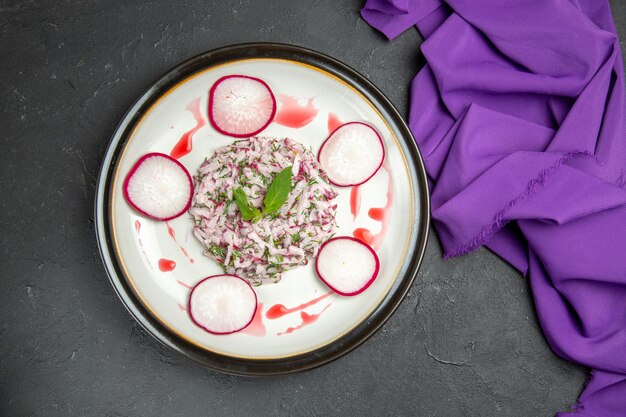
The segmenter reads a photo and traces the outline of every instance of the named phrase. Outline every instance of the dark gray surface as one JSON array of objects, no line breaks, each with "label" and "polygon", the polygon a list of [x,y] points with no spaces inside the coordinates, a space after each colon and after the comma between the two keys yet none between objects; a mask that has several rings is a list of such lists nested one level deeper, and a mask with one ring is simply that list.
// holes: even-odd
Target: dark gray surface
[{"label": "dark gray surface", "polygon": [[[526,279],[485,249],[444,263],[434,233],[416,284],[402,306],[380,332],[354,352],[329,365],[298,375],[259,379],[226,376],[205,369],[161,347],[135,323],[118,300],[104,272],[96,248],[92,216],[95,178],[111,133],[133,100],[165,71],[191,56],[223,45],[246,41],[279,41],[313,48],[342,60],[367,76],[385,92],[404,115],[407,111],[407,85],[421,64],[418,32],[410,30],[390,44],[358,17],[361,1],[317,1],[313,9],[308,1],[119,1],[93,0],[41,1],[0,1],[0,157],[2,290],[0,294],[0,416],[237,416],[241,415],[480,416],[549,416],[574,402],[585,378],[585,370],[554,357],[539,330]],[[626,3],[612,0],[614,16],[622,33],[626,30]]]}]

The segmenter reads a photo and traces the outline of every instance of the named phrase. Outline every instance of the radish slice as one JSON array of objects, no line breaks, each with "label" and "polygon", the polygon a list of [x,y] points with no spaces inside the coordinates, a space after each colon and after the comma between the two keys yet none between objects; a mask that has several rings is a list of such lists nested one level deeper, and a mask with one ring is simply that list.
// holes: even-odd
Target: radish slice
[{"label": "radish slice", "polygon": [[256,312],[257,306],[257,299],[256,294],[250,285],[242,278],[232,275],[216,275],[207,277],[198,283],[191,291],[188,304],[191,318],[195,324],[213,334],[229,334],[242,330],[250,324]]},{"label": "radish slice", "polygon": [[139,159],[130,171],[125,180],[123,186],[124,195],[127,201],[134,209],[143,214],[154,219],[164,221],[175,218],[183,214],[190,207],[193,191],[193,185],[189,173],[181,163],[167,155],[159,153],[148,153]]},{"label": "radish slice", "polygon": [[350,237],[337,237],[329,240],[322,245],[315,263],[316,270],[319,277],[329,288],[338,294],[345,296],[353,296],[359,294],[368,288],[377,277],[380,267],[379,258],[373,249],[367,244],[357,239]]},{"label": "radish slice", "polygon": [[378,171],[382,164],[385,156],[385,152],[381,136],[370,126],[360,122],[353,122],[344,124],[335,130],[323,143],[318,154],[318,159],[327,174],[330,181],[334,184],[341,187],[359,185],[369,180]]},{"label": "radish slice", "polygon": [[210,91],[208,109],[209,119],[213,127],[222,134],[238,138],[254,136],[266,128],[274,118],[276,111],[276,100],[269,86],[262,79],[241,75],[230,75],[221,78],[215,82]]}]

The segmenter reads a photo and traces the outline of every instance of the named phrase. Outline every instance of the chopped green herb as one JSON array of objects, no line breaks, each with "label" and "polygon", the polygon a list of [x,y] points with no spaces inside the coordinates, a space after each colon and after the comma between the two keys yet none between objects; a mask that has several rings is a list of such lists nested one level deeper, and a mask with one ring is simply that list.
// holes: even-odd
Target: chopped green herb
[{"label": "chopped green herb", "polygon": [[238,184],[243,187],[248,186],[249,186],[249,183],[247,178],[243,176],[240,176],[238,179]]},{"label": "chopped green herb", "polygon": [[225,255],[224,250],[225,249],[217,245],[212,245],[208,250],[211,254],[217,257],[224,257]]},{"label": "chopped green herb", "polygon": [[215,196],[215,200],[218,202],[223,202],[227,200],[228,199],[228,195],[226,191],[218,191]]},{"label": "chopped green herb", "polygon": [[264,184],[262,185],[268,186],[271,182],[270,178],[262,174],[259,174],[261,179],[261,182]]}]

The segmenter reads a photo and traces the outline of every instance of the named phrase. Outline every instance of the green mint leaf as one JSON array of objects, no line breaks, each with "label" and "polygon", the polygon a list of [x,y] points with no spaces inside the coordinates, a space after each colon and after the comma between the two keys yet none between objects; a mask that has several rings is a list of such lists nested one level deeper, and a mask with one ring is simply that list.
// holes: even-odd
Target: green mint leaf
[{"label": "green mint leaf", "polygon": [[242,215],[243,220],[248,221],[252,220],[253,222],[258,220],[261,216],[261,214],[257,208],[251,206],[249,203],[246,195],[242,188],[238,188],[234,190],[233,194],[235,198],[235,201]]},{"label": "green mint leaf", "polygon": [[277,212],[285,202],[291,190],[292,167],[290,166],[279,172],[270,185],[264,199],[264,209],[263,214],[271,214]]}]

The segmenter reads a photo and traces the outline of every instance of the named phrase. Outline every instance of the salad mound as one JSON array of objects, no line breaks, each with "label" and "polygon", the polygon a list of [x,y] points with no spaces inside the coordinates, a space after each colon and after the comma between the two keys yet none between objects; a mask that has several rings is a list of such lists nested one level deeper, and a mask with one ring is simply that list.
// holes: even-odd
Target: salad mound
[{"label": "salad mound", "polygon": [[[205,255],[215,260],[223,266],[225,273],[241,276],[256,284],[266,281],[279,282],[282,272],[308,263],[309,258],[316,256],[322,244],[334,235],[337,227],[335,218],[337,206],[333,201],[337,194],[331,187],[327,177],[313,153],[303,145],[289,138],[277,139],[265,137],[251,137],[217,149],[200,167],[194,181],[195,187],[190,212],[195,219],[194,234],[205,247]],[[291,185],[284,204],[269,213],[261,211],[268,189],[278,174],[291,167]],[[251,218],[244,215],[238,206],[242,198],[246,199],[250,209],[259,214]],[[246,196],[237,195],[243,191]]]}]

